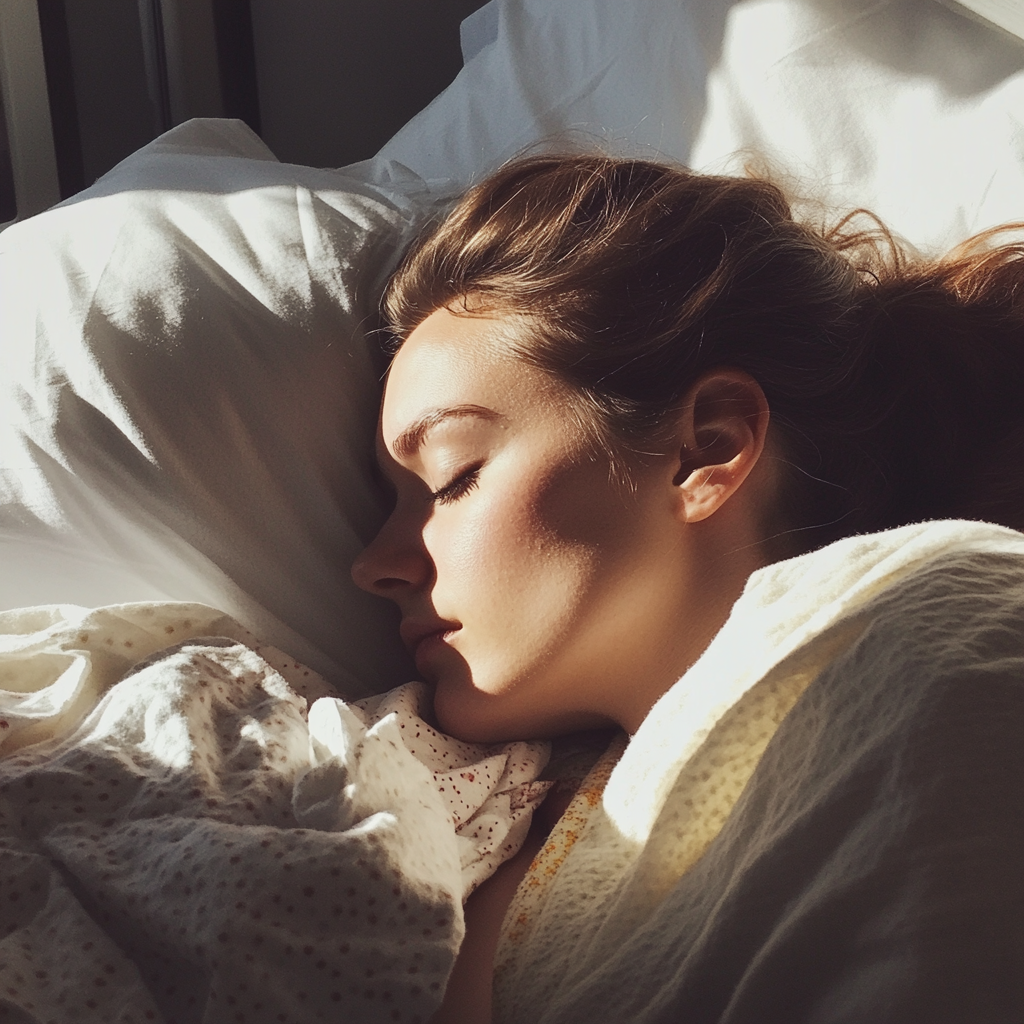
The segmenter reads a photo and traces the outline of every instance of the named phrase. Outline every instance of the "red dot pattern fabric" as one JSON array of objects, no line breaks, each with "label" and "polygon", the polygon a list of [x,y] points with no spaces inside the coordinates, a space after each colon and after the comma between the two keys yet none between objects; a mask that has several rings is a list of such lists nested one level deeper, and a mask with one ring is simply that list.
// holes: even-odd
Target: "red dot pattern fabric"
[{"label": "red dot pattern fabric", "polygon": [[[461,938],[465,866],[497,863],[527,805],[546,752],[467,747],[434,732],[431,741],[448,773],[405,745],[404,736],[430,729],[416,713],[428,696],[421,683],[381,700],[371,714],[328,697],[307,706],[326,689],[315,674],[251,639],[194,637],[162,651],[151,651],[173,620],[185,634],[180,607],[136,606],[86,620],[66,609],[21,619],[40,628],[31,633],[0,632],[0,711],[9,736],[49,730],[49,739],[15,746],[0,764],[0,1022],[203,1022],[426,1021],[438,1005]],[[345,745],[328,747],[312,726],[325,713],[345,718]],[[512,816],[494,842],[456,835],[456,825],[478,830],[507,811]],[[96,681],[109,650],[118,650],[117,681],[103,689]],[[491,781],[491,788],[473,783],[451,803],[449,786],[464,774]],[[121,651],[139,651],[135,664]]]}]

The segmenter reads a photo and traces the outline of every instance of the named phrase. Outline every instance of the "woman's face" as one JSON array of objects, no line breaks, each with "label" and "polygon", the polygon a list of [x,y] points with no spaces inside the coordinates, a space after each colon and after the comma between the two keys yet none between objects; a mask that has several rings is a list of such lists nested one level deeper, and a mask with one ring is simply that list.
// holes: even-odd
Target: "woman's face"
[{"label": "woman's face", "polygon": [[396,491],[395,511],[352,569],[358,585],[395,601],[402,611],[402,635],[425,679],[436,684],[435,708],[441,728],[459,737],[485,742],[514,737],[547,735],[632,719],[638,679],[654,677],[663,690],[678,676],[679,588],[687,558],[672,497],[672,459],[638,455],[630,465],[631,488],[613,482],[608,458],[587,437],[563,391],[549,376],[506,353],[500,318],[455,315],[442,308],[413,331],[391,365],[383,403],[378,444],[380,465]]}]

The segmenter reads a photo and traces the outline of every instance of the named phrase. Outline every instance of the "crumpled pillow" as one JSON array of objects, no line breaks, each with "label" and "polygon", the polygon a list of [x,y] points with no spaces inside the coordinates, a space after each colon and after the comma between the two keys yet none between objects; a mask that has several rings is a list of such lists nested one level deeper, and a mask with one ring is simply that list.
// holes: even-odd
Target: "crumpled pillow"
[{"label": "crumpled pillow", "polygon": [[0,233],[0,609],[56,603],[96,606],[140,600],[187,600],[213,605],[322,674],[348,699],[386,690],[412,677],[389,604],[358,591],[349,579],[349,564],[382,522],[387,503],[372,475],[373,443],[384,363],[375,334],[377,303],[388,274],[431,206],[414,174],[378,175],[377,185],[350,174],[281,164],[240,121],[197,120],[178,127],[126,159],[89,189],[58,207]]},{"label": "crumpled pillow", "polygon": [[382,167],[397,160],[428,180],[447,180],[446,188],[466,188],[518,153],[598,147],[617,155],[681,162],[703,172],[742,173],[748,164],[769,172],[810,201],[805,212],[816,221],[824,208],[844,212],[863,205],[915,245],[940,251],[987,227],[1020,219],[1024,169],[1020,143],[1020,111],[1024,102],[1024,52],[1018,40],[929,0],[750,0],[491,0],[462,23],[464,69],[444,93],[396,133],[375,158]]}]

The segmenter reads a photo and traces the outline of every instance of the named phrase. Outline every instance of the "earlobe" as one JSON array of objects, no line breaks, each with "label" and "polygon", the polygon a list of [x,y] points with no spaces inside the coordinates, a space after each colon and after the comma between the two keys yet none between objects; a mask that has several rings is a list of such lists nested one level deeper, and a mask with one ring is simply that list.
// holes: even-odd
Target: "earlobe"
[{"label": "earlobe", "polygon": [[758,462],[764,447],[769,419],[768,405],[761,387],[748,373],[730,368],[720,368],[702,375],[689,390],[678,422],[679,464],[673,482],[676,489],[680,517],[691,523],[707,519],[717,511],[738,491]]}]

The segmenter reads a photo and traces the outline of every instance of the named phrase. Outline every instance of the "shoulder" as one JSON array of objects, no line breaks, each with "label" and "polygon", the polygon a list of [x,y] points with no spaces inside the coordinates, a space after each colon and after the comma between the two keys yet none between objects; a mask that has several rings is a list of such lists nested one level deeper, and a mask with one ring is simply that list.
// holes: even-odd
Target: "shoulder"
[{"label": "shoulder", "polygon": [[983,688],[1019,691],[1024,684],[1024,551],[1014,546],[1006,550],[955,548],[935,554],[881,590],[856,613],[864,626],[858,640],[822,674],[821,684],[810,691],[809,700],[838,698],[845,704],[860,695],[889,704],[896,720],[913,714],[916,700],[961,690],[964,699],[981,700]]},{"label": "shoulder", "polygon": [[1007,550],[952,549],[935,554],[879,592],[856,613],[862,625],[857,639],[814,680],[782,725],[776,738],[778,748],[794,743],[828,752],[833,765],[867,770],[868,764],[905,766],[899,782],[906,785],[911,763],[936,780],[978,787],[997,758],[1018,757],[1019,737],[1024,726],[1024,552],[1014,546]]},{"label": "shoulder", "polygon": [[[1020,684],[1024,679],[1024,535],[999,527],[967,522],[936,522],[844,542],[821,552],[825,570],[840,562],[852,563],[848,592],[854,595],[836,621],[846,627],[855,622],[858,639],[831,662],[821,674],[820,684],[809,691],[807,700],[874,694],[876,699],[888,697],[905,709],[915,693],[941,685],[1000,678]],[[857,546],[867,548],[877,540],[884,556],[865,558],[862,573],[857,567]]]},{"label": "shoulder", "polygon": [[1019,961],[1024,949],[1024,705],[1024,556],[1015,551],[951,550],[926,560],[863,604],[860,637],[812,682],[780,725],[721,833],[661,908],[701,937],[686,950],[687,978],[694,991],[678,998],[678,1007],[730,1006],[721,1019],[740,1024],[766,1020],[990,1022],[1019,1019],[1024,1003]]}]

